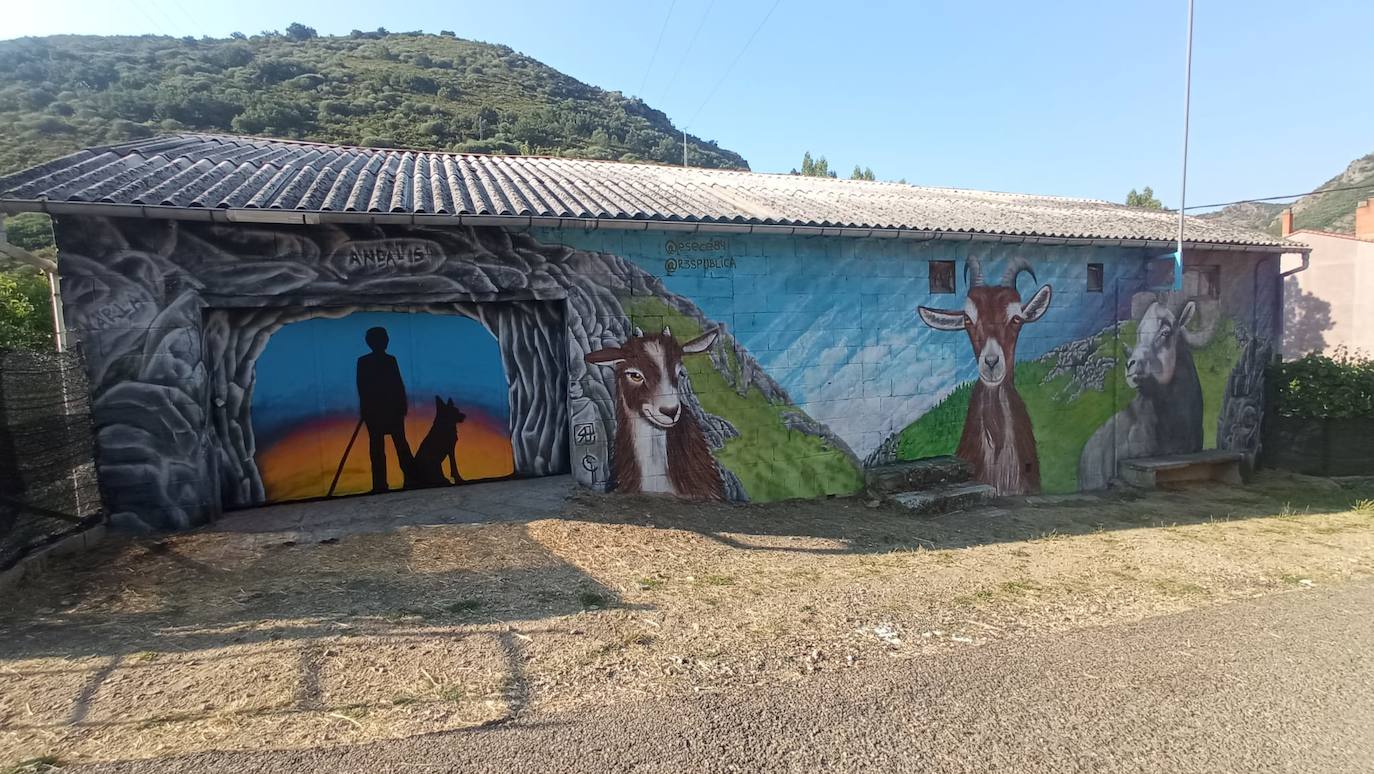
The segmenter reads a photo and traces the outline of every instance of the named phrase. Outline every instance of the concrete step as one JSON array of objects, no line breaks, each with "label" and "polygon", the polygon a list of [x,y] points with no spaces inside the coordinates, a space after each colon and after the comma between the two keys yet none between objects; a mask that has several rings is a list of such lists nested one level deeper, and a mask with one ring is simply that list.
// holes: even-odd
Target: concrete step
[{"label": "concrete step", "polygon": [[927,489],[936,486],[968,482],[972,475],[972,465],[951,455],[873,467],[865,471],[866,482],[870,492],[881,495]]},{"label": "concrete step", "polygon": [[989,485],[977,483],[957,483],[938,486],[923,490],[895,493],[888,496],[890,500],[918,514],[936,514],[975,506],[988,501],[997,496],[996,489]]}]

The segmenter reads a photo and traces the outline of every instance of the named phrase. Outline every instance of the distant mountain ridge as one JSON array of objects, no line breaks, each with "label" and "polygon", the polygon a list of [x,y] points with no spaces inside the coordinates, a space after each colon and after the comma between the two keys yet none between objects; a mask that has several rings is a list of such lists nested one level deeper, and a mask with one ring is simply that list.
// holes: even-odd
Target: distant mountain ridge
[{"label": "distant mountain ridge", "polygon": [[[126,141],[167,131],[204,130],[359,145],[453,151],[534,154],[681,164],[684,134],[663,113],[634,98],[588,85],[505,46],[461,39],[449,34],[354,32],[350,36],[320,37],[307,27],[293,24],[286,35],[273,33],[220,39],[153,36],[62,36],[0,40],[0,175],[88,146]],[[749,169],[740,154],[688,135],[688,162],[694,166]]]},{"label": "distant mountain ridge", "polygon": [[[1374,152],[1351,162],[1343,172],[1319,186],[1313,193],[1299,199],[1292,204],[1295,230],[1303,229],[1344,233],[1354,233],[1354,209],[1359,202],[1374,196]],[[1263,230],[1276,236],[1280,234],[1279,214],[1290,205],[1278,203],[1255,202],[1232,205],[1199,217],[1219,220],[1233,225]],[[1328,190],[1361,186],[1358,190]]]}]

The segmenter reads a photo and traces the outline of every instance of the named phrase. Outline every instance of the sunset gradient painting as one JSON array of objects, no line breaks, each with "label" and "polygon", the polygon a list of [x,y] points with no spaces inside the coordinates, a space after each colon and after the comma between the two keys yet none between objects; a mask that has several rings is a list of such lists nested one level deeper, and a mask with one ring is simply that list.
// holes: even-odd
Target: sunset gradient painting
[{"label": "sunset gradient painting", "polygon": [[[397,359],[406,390],[405,436],[411,450],[417,450],[434,422],[434,398],[452,399],[467,417],[459,426],[456,452],[459,474],[465,482],[510,476],[514,471],[506,380],[496,339],[479,323],[466,317],[398,312],[356,312],[337,319],[317,318],[289,325],[274,333],[257,362],[251,413],[257,448],[255,457],[269,502],[326,497],[336,470],[344,462],[334,495],[369,492],[372,480],[367,428],[360,429],[350,449],[348,442],[359,422],[356,376],[357,359],[369,351],[363,337],[368,328],[385,327],[391,340],[387,351]],[[402,487],[403,477],[390,440],[385,444],[388,485],[394,490]]]}]

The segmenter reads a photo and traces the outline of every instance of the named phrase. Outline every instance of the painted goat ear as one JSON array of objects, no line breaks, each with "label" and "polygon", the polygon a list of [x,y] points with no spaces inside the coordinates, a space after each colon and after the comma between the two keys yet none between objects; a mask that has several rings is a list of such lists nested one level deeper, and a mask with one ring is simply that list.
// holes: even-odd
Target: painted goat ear
[{"label": "painted goat ear", "polygon": [[447,406],[451,408],[456,408],[456,407],[452,398],[449,398],[447,402]]},{"label": "painted goat ear", "polygon": [[[719,333],[719,329],[717,328],[705,332],[696,338],[684,344],[683,349],[684,353],[689,354],[694,354],[704,352],[708,350],[714,345]],[[665,327],[665,334],[667,330]]]},{"label": "painted goat ear", "polygon": [[442,408],[444,404],[441,398],[437,394],[435,397],[435,404],[437,408]]},{"label": "painted goat ear", "polygon": [[922,306],[918,307],[917,311],[922,320],[930,327],[937,330],[949,331],[962,330],[965,325],[966,315],[961,311],[941,310]]},{"label": "painted goat ear", "polygon": [[632,331],[633,337],[643,337],[644,333],[640,327],[635,326]]},{"label": "painted goat ear", "polygon": [[1041,287],[1023,307],[1023,318],[1025,322],[1034,322],[1044,315],[1050,306],[1052,298],[1052,287],[1047,284]]},{"label": "painted goat ear", "polygon": [[671,336],[672,334],[669,326],[665,325],[662,330],[661,335],[666,336]]},{"label": "painted goat ear", "polygon": [[626,357],[624,353],[620,348],[614,347],[608,347],[588,353],[584,357],[585,363],[607,366],[613,366],[624,361]]}]

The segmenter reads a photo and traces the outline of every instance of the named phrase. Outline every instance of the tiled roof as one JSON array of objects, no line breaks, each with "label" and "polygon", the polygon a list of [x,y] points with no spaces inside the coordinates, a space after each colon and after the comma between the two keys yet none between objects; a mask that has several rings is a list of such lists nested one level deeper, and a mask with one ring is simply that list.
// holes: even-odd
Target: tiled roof
[{"label": "tiled roof", "polygon": [[[1176,236],[1177,215],[1102,201],[709,169],[543,157],[440,153],[366,148],[204,134],[179,134],[113,146],[91,148],[0,179],[0,203],[10,210],[47,208],[70,211],[80,205],[140,205],[148,208],[219,209],[230,213],[256,209],[320,214],[321,220],[349,213],[460,217],[472,221],[501,217],[533,219],[536,226],[555,219],[696,224],[703,230],[734,226],[814,228],[949,233],[1073,239],[1172,241]],[[1189,243],[1307,249],[1271,235],[1190,217],[1186,234]]]}]

